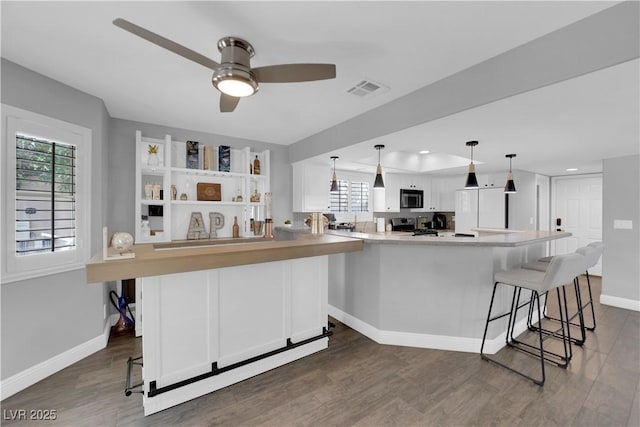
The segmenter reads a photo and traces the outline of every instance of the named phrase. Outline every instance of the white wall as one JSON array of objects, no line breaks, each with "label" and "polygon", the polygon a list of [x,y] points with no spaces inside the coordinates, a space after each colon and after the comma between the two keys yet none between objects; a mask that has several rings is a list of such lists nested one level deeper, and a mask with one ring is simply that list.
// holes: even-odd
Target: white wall
[{"label": "white wall", "polygon": [[306,159],[437,119],[482,105],[625,62],[638,57],[638,2],[626,1],[482,62],[339,124],[310,136],[292,145],[290,154],[292,163]]},{"label": "white wall", "polygon": [[[605,249],[602,261],[602,303],[640,311],[640,154],[603,160],[603,241],[605,245]],[[616,220],[623,220],[632,221],[632,229],[617,229],[613,227]]]}]

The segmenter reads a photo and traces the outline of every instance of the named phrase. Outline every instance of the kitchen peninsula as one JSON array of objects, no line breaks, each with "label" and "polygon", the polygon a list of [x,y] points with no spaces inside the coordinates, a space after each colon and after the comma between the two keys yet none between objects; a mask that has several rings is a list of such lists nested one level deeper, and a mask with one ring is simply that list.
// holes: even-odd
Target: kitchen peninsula
[{"label": "kitchen peninsula", "polygon": [[[568,232],[496,230],[478,230],[480,237],[454,237],[414,236],[407,232],[367,233],[331,232],[363,239],[365,243],[364,249],[357,253],[337,254],[329,257],[329,314],[349,326],[379,343],[470,352],[479,352],[493,285],[493,276],[496,271],[512,268],[546,255],[546,242],[571,236]],[[487,352],[495,352],[505,344],[500,332],[507,328],[496,324],[488,333]],[[505,310],[509,307],[511,294],[505,290],[496,294],[495,304]]]},{"label": "kitchen peninsula", "polygon": [[142,299],[135,304],[143,315],[143,403],[146,416],[256,375],[326,348],[328,344],[327,311],[328,255],[362,249],[364,241],[348,237],[327,235],[303,235],[291,240],[242,239],[214,241],[191,241],[134,245],[135,259],[104,261],[100,252],[86,266],[88,283],[131,278],[141,278],[137,284],[142,287]]}]

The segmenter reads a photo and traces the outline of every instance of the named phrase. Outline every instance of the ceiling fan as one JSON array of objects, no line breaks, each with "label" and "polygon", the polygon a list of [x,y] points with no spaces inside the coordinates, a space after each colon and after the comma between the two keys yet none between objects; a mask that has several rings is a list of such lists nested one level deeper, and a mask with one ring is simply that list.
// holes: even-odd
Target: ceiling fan
[{"label": "ceiling fan", "polygon": [[113,24],[146,40],[181,56],[213,70],[212,83],[221,92],[220,105],[220,112],[233,112],[241,97],[250,96],[257,92],[260,83],[279,83],[298,82],[331,79],[336,77],[336,68],[334,64],[285,64],[251,68],[250,59],[255,53],[254,48],[245,40],[235,37],[224,37],[218,41],[218,48],[221,53],[221,63],[216,62],[186,47],[121,18],[116,18]]}]

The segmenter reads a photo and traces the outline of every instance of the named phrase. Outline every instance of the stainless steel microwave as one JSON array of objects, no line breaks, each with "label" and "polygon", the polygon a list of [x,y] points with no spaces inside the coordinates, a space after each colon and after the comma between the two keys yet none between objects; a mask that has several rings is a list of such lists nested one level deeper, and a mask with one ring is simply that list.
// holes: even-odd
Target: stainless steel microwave
[{"label": "stainless steel microwave", "polygon": [[400,189],[400,208],[423,208],[423,198],[424,193],[423,190],[407,189]]}]

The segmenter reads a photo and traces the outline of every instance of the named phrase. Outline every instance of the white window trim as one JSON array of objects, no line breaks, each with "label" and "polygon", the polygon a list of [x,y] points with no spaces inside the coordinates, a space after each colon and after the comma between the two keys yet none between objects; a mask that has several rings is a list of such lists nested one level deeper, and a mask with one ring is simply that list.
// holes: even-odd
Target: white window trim
[{"label": "white window trim", "polygon": [[[337,170],[338,180],[347,181],[348,183],[348,210],[343,212],[331,211],[331,213],[335,215],[337,222],[349,222],[356,221],[360,222],[365,221],[373,221],[373,187],[375,175],[343,170]],[[369,194],[368,211],[352,211],[351,188],[351,182],[369,182]]]},{"label": "white window trim", "polygon": [[[0,211],[3,217],[1,224],[0,267],[2,284],[84,268],[90,256],[91,174],[91,159],[92,133],[90,129],[4,104],[2,104],[2,146],[0,150],[0,161],[3,171],[0,175],[1,189]],[[16,149],[15,138],[18,131],[46,139],[67,142],[76,145],[76,179],[76,250],[56,252],[49,254],[20,257],[15,257],[15,227]]]}]

